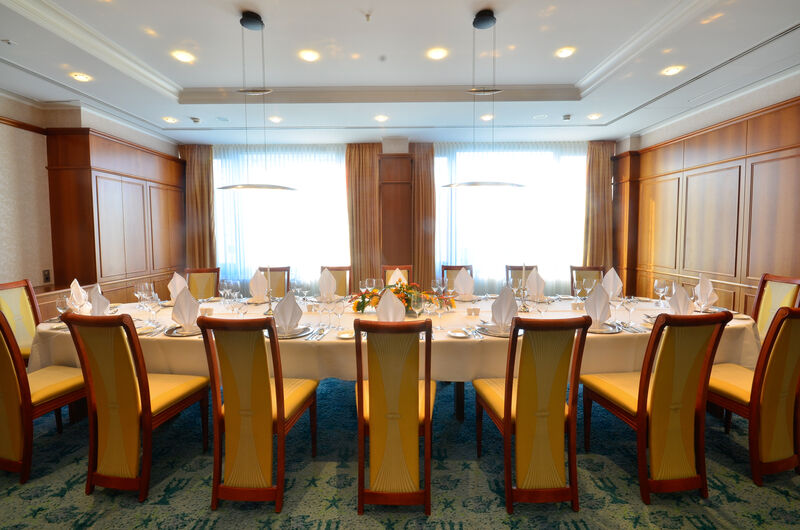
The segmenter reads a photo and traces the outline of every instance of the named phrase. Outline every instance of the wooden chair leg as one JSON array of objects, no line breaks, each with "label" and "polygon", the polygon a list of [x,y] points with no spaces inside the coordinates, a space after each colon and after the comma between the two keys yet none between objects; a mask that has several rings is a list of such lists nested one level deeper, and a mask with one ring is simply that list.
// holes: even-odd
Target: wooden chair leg
[{"label": "wooden chair leg", "polygon": [[314,397],[309,408],[310,429],[311,437],[311,450],[312,458],[316,457],[317,451],[317,402],[316,391]]},{"label": "wooden chair leg", "polygon": [[[579,510],[579,502],[577,482],[576,444],[576,426],[574,418],[569,424],[568,434],[569,434],[568,454],[569,476],[571,496],[571,506],[573,511],[578,512]],[[575,414],[576,412],[570,410],[571,414]]]},{"label": "wooden chair leg", "polygon": [[22,459],[20,473],[20,484],[26,483],[29,479],[31,471],[32,463],[33,425],[32,426],[32,420],[27,422],[24,428],[25,430],[23,437]]},{"label": "wooden chair leg", "polygon": [[477,457],[480,458],[482,453],[482,435],[483,413],[483,408],[476,394],[475,402],[476,408],[476,443]]},{"label": "wooden chair leg", "polygon": [[646,432],[641,432],[641,430],[637,430],[637,449],[638,473],[640,488],[640,493],[642,500],[646,505],[650,505],[649,475],[648,473],[647,450],[647,436]]},{"label": "wooden chair leg", "polygon": [[94,485],[93,476],[97,468],[97,434],[96,421],[92,421],[92,417],[90,417],[89,442],[89,449],[88,464],[87,479],[85,491],[86,496],[92,494],[94,489]]},{"label": "wooden chair leg", "polygon": [[728,434],[730,433],[732,422],[732,411],[726,409],[724,412],[724,425],[725,433]]},{"label": "wooden chair leg", "polygon": [[506,504],[506,510],[508,514],[513,514],[513,495],[512,472],[511,466],[512,462],[511,447],[511,432],[501,432],[504,440],[504,476]]},{"label": "wooden chair leg", "polygon": [[[365,442],[363,428],[359,425],[358,442],[358,473],[357,496],[357,513],[361,516],[364,512],[364,499],[365,477]],[[361,413],[359,410],[359,417]]]},{"label": "wooden chair leg", "polygon": [[60,435],[63,431],[63,426],[62,419],[61,408],[58,408],[53,411],[55,416],[57,431]]},{"label": "wooden chair leg", "polygon": [[458,422],[464,422],[464,414],[465,392],[465,382],[454,382],[454,398],[455,416]]},{"label": "wooden chair leg", "polygon": [[584,418],[584,449],[587,454],[590,450],[590,438],[591,422],[592,402],[591,398],[587,395],[587,391],[584,386],[583,402]]},{"label": "wooden chair leg", "polygon": [[430,423],[428,425],[425,432],[424,465],[424,476],[425,504],[424,508],[426,517],[431,515],[431,444],[431,436],[432,436]]},{"label": "wooden chair leg", "polygon": [[276,488],[275,512],[280,513],[282,509],[285,481],[285,435],[279,434],[278,436],[277,465]]},{"label": "wooden chair leg", "polygon": [[208,451],[209,435],[209,402],[208,393],[207,391],[199,404],[200,409],[201,419],[203,446],[203,451],[204,453]]},{"label": "wooden chair leg", "polygon": [[147,498],[149,493],[149,482],[151,473],[152,455],[152,432],[144,432],[142,438],[142,444],[143,448],[142,453],[142,469],[140,477],[139,500],[140,503],[144,502]]},{"label": "wooden chair leg", "polygon": [[214,456],[212,482],[212,494],[211,509],[216,510],[219,503],[219,488],[221,480],[222,456],[222,446],[221,423],[215,423],[213,444],[214,442],[213,458]]},{"label": "wooden chair leg", "polygon": [[705,425],[704,421],[705,413],[705,409],[697,415],[699,416],[695,424],[695,452],[696,468],[701,479],[701,487],[699,491],[702,498],[708,498],[707,474],[705,456]]}]

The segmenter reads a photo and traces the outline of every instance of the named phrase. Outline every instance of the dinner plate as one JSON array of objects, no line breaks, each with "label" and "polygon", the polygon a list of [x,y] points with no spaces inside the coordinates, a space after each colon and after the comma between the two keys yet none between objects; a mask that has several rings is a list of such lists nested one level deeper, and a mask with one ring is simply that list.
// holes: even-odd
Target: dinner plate
[{"label": "dinner plate", "polygon": [[598,334],[615,334],[621,332],[621,328],[616,325],[611,325],[604,322],[599,328],[590,327],[588,330],[589,333]]},{"label": "dinner plate", "polygon": [[176,325],[169,328],[164,332],[165,335],[171,337],[190,337],[200,335],[201,331],[198,327],[194,327],[187,329],[181,327]]},{"label": "dinner plate", "polygon": [[60,323],[54,325],[49,328],[51,330],[65,330],[67,329],[67,325],[64,323]]},{"label": "dinner plate", "polygon": [[257,301],[253,298],[249,298],[246,302],[247,304],[252,305],[260,305],[265,304],[268,302],[266,300],[258,301]]},{"label": "dinner plate", "polygon": [[455,297],[455,300],[461,302],[471,302],[476,301],[480,298],[474,295],[459,295]]},{"label": "dinner plate", "polygon": [[343,331],[339,331],[336,335],[338,339],[347,340],[352,339],[354,338],[355,334],[354,330],[345,330]]},{"label": "dinner plate", "polygon": [[156,326],[153,326],[148,325],[137,328],[137,334],[140,335],[147,335],[152,333],[158,329]]},{"label": "dinner plate", "polygon": [[312,328],[308,326],[301,326],[284,334],[278,332],[278,339],[291,339],[303,337],[308,335],[312,330]]},{"label": "dinner plate", "polygon": [[491,299],[494,299],[498,297],[498,294],[487,294],[486,296]]},{"label": "dinner plate", "polygon": [[167,300],[160,302],[160,304],[163,307],[172,307],[174,306],[174,302],[171,300]]},{"label": "dinner plate", "polygon": [[486,325],[477,327],[478,331],[482,334],[490,336],[504,338],[508,338],[510,329],[503,327],[491,324]]},{"label": "dinner plate", "polygon": [[205,301],[209,303],[213,303],[222,301],[222,297],[212,297],[205,300]]},{"label": "dinner plate", "polygon": [[461,339],[465,339],[470,337],[470,336],[467,332],[462,329],[458,329],[454,330],[448,330],[447,333],[450,337]]}]

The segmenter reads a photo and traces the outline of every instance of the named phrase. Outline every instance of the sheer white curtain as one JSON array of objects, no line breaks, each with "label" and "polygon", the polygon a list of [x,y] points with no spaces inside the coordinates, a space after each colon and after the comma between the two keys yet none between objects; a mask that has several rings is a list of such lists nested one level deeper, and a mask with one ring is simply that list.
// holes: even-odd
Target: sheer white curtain
[{"label": "sheer white curtain", "polygon": [[[505,280],[505,265],[536,265],[545,281],[548,294],[569,293],[569,266],[582,264],[586,182],[586,142],[554,142],[550,143],[500,143],[496,144],[434,143],[436,195],[436,267],[439,272],[441,264],[473,264],[477,293],[485,291],[496,292]],[[526,187],[476,187],[442,188],[446,184],[469,181],[503,181],[522,184]]]},{"label": "sheer white curtain", "polygon": [[[345,168],[345,145],[269,145],[265,151],[263,146],[223,145],[214,146],[214,193],[217,257],[222,279],[247,280],[259,266],[290,266],[292,276],[300,283],[313,287],[318,281],[321,265],[350,265]],[[297,191],[267,190],[219,190],[220,186],[239,183],[267,183],[293,187]]]}]

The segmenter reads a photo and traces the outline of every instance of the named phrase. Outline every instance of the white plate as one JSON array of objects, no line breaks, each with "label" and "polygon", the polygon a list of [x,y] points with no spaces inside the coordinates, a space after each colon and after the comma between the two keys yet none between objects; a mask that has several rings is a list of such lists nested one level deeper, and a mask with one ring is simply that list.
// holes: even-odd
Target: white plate
[{"label": "white plate", "polygon": [[311,327],[307,326],[301,326],[284,334],[278,332],[278,339],[291,339],[303,337],[307,335],[311,332]]},{"label": "white plate", "polygon": [[166,301],[161,301],[160,304],[163,307],[172,307],[174,306],[174,302],[170,300],[164,300]]},{"label": "white plate", "polygon": [[461,302],[470,302],[475,301],[479,299],[480,298],[474,295],[459,295],[455,297],[455,300]]},{"label": "white plate", "polygon": [[353,339],[355,335],[355,334],[354,330],[345,330],[337,333],[337,335],[336,335],[338,339],[346,340]]},{"label": "white plate", "polygon": [[498,297],[498,294],[487,294],[487,297],[491,299],[494,299]]},{"label": "white plate", "polygon": [[510,329],[492,324],[486,324],[488,325],[480,326],[477,328],[480,333],[486,335],[496,337],[504,338],[508,338]]},{"label": "white plate", "polygon": [[189,337],[196,336],[201,334],[201,330],[196,327],[185,329],[180,326],[176,326],[169,327],[164,333],[165,335],[171,337]]},{"label": "white plate", "polygon": [[268,302],[265,300],[261,301],[257,301],[252,298],[249,298],[246,302],[247,304],[252,305],[260,305],[265,304]]},{"label": "white plate", "polygon": [[49,328],[51,330],[65,330],[67,329],[67,325],[64,323],[60,323],[54,325]]},{"label": "white plate", "polygon": [[154,326],[145,325],[147,326],[142,326],[136,329],[138,335],[146,335],[152,333],[158,328]]},{"label": "white plate", "polygon": [[447,333],[450,337],[461,339],[465,339],[471,337],[468,333],[463,330],[459,329],[455,330],[448,330]]},{"label": "white plate", "polygon": [[600,327],[596,328],[590,327],[588,330],[589,333],[596,334],[615,334],[621,332],[621,328],[615,325],[611,325],[604,322]]}]

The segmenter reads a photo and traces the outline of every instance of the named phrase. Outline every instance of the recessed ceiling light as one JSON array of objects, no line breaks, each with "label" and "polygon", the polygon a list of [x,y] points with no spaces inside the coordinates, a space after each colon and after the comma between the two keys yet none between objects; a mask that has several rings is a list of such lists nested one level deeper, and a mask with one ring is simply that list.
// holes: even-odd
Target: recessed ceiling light
[{"label": "recessed ceiling light", "polygon": [[173,50],[170,55],[177,60],[184,63],[189,63],[189,64],[193,63],[197,59],[194,55],[187,51],[183,50]]},{"label": "recessed ceiling light", "polygon": [[535,120],[539,120],[548,118],[548,114],[538,114],[531,117]]},{"label": "recessed ceiling light", "polygon": [[351,59],[356,60],[360,59],[361,55],[358,53],[353,53],[350,55]]},{"label": "recessed ceiling light", "polygon": [[88,82],[93,80],[93,77],[85,73],[79,72],[73,72],[69,74],[70,76],[71,77],[77,81],[82,82]]},{"label": "recessed ceiling light", "polygon": [[375,116],[374,115],[374,120],[375,120],[382,123],[382,122],[386,122],[389,118],[389,117],[385,115],[380,114]]},{"label": "recessed ceiling light", "polygon": [[666,48],[662,50],[662,54],[668,54],[672,52],[674,50],[671,48]]},{"label": "recessed ceiling light", "polygon": [[685,69],[685,66],[681,65],[674,65],[664,68],[660,73],[661,75],[670,76],[676,75]]},{"label": "recessed ceiling light", "polygon": [[282,122],[283,120],[283,118],[279,116],[270,116],[268,119],[273,123],[277,124]]},{"label": "recessed ceiling light", "polygon": [[577,48],[571,47],[563,47],[557,50],[556,49],[555,55],[560,58],[565,58],[569,57],[575,53],[576,49]]},{"label": "recessed ceiling light", "polygon": [[320,55],[317,51],[309,49],[305,49],[298,52],[298,56],[303,60],[307,62],[314,62],[320,59]]},{"label": "recessed ceiling light", "polygon": [[143,27],[142,29],[145,34],[152,37],[158,37],[158,34],[153,28],[149,27]]},{"label": "recessed ceiling light", "polygon": [[426,55],[429,59],[438,61],[445,58],[449,55],[449,51],[447,49],[439,47],[435,47],[427,50]]},{"label": "recessed ceiling light", "polygon": [[510,51],[514,51],[516,49],[516,45],[515,45],[511,44],[513,45],[508,45],[507,48]]},{"label": "recessed ceiling light", "polygon": [[590,120],[596,120],[603,116],[599,113],[594,113],[587,115],[587,117]]},{"label": "recessed ceiling light", "polygon": [[485,115],[481,115],[480,118],[483,121],[490,121],[494,118],[493,114],[483,114]]},{"label": "recessed ceiling light", "polygon": [[162,117],[162,119],[166,122],[170,124],[174,124],[178,122],[179,121],[177,118],[169,116]]},{"label": "recessed ceiling light", "polygon": [[720,12],[701,20],[701,24],[705,25],[710,23],[724,16],[724,13]]}]

